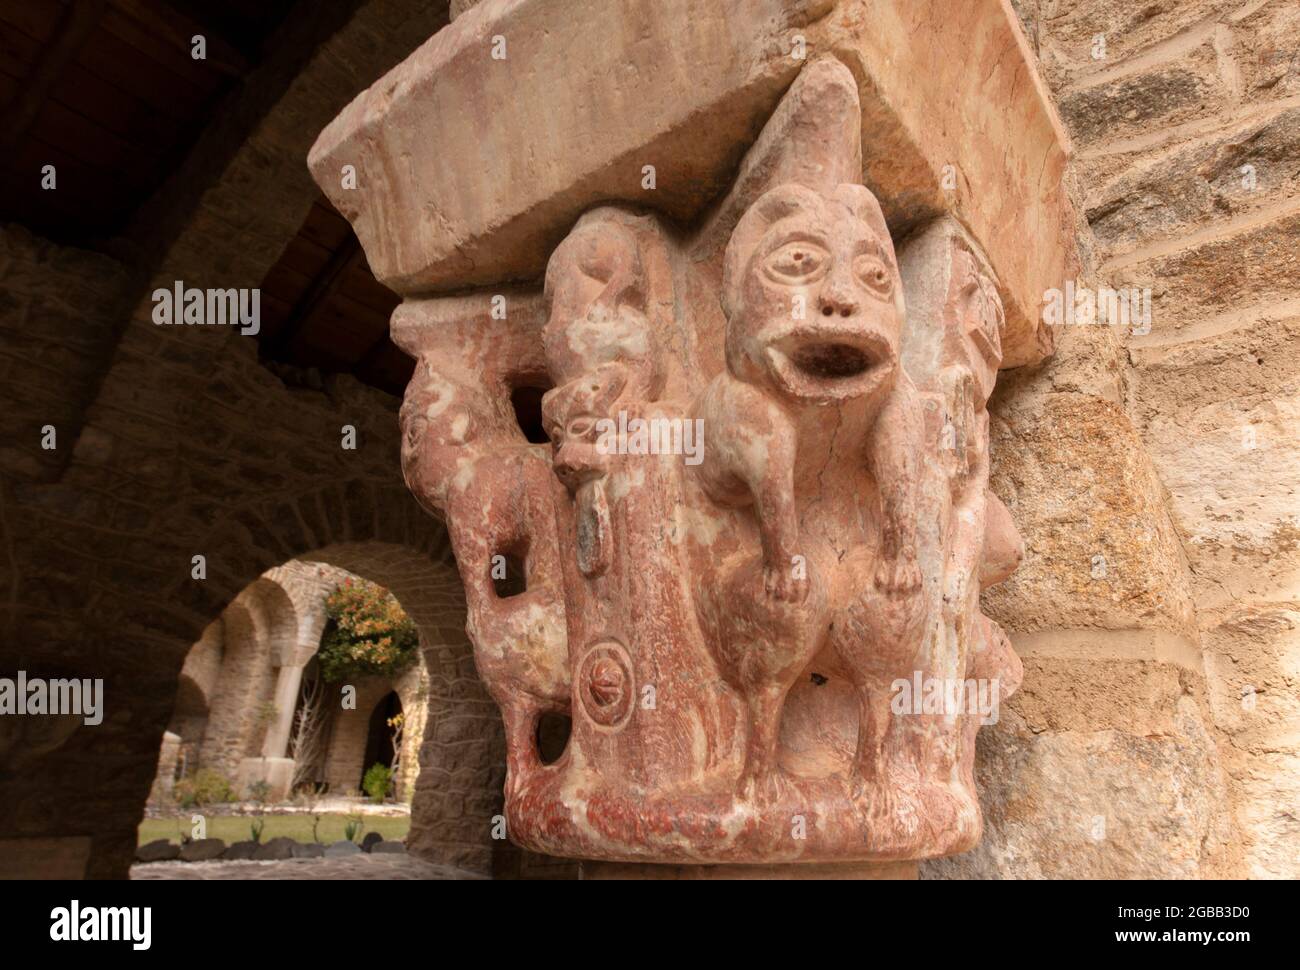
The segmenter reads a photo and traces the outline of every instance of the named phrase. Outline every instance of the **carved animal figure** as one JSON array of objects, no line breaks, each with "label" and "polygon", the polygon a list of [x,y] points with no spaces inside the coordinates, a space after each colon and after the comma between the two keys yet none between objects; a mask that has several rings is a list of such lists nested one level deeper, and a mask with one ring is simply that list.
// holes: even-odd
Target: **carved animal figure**
[{"label": "carved animal figure", "polygon": [[552,443],[553,452],[552,467],[555,474],[575,498],[577,538],[576,545],[579,569],[584,576],[593,577],[604,574],[611,564],[613,535],[610,520],[609,500],[606,488],[611,462],[611,455],[599,447],[599,421],[609,417],[614,403],[621,397],[627,382],[627,369],[620,363],[609,363],[548,392],[543,399],[543,422]]},{"label": "carved animal figure", "polygon": [[908,592],[920,583],[915,556],[915,521],[909,497],[923,427],[914,387],[897,362],[904,315],[894,250],[877,199],[863,186],[843,183],[827,196],[795,183],[768,190],[740,220],[726,251],[723,287],[727,318],[726,369],[710,384],[696,408],[710,434],[710,448],[697,470],[706,492],[718,503],[755,506],[762,546],[765,588],[777,600],[803,601],[808,583],[789,567],[800,548],[793,472],[799,455],[798,417],[809,409],[854,411],[866,417],[867,457],[880,492],[882,548],[875,579],[886,590]]},{"label": "carved animal figure", "polygon": [[[570,698],[566,632],[553,503],[556,485],[544,453],[517,435],[509,435],[481,396],[441,375],[426,359],[409,385],[401,410],[403,471],[410,489],[426,507],[443,514],[466,592],[467,626],[480,676],[503,712],[508,744],[508,786],[517,786],[526,774],[540,765],[534,740],[538,719],[543,712],[568,712]],[[524,563],[527,590],[507,598],[499,597],[494,580],[506,559],[513,556]]]},{"label": "carved animal figure", "polygon": [[611,459],[597,447],[599,420],[614,417],[618,408],[634,410],[658,397],[664,384],[663,370],[646,311],[646,277],[637,235],[619,220],[628,216],[615,209],[596,209],[586,215],[553,253],[547,268],[545,291],[551,312],[542,336],[550,373],[558,385],[543,398],[543,419],[554,450],[553,469],[575,500],[579,568],[585,577],[601,576],[610,566],[614,550],[606,483]]},{"label": "carved animal figure", "polygon": [[[749,740],[741,790],[779,794],[781,783],[776,767],[776,735],[786,695],[794,681],[824,642],[828,595],[819,586],[811,555],[801,555],[794,469],[800,459],[800,419],[812,411],[837,411],[868,436],[864,452],[881,497],[881,547],[875,562],[874,582],[885,597],[911,600],[921,581],[915,557],[915,512],[909,499],[924,427],[914,387],[898,363],[903,315],[900,281],[894,251],[878,202],[866,187],[845,183],[824,194],[793,182],[768,190],[740,219],[724,257],[723,303],[727,318],[726,369],[712,381],[695,408],[710,433],[710,445],[697,472],[705,492],[718,503],[754,507],[760,533],[762,591],[753,591],[754,560],[745,561],[722,579],[731,607],[719,619],[716,654],[725,677],[740,691],[748,707]],[[843,655],[865,700],[867,670],[874,669],[862,638]],[[863,717],[864,737],[874,722]]]}]

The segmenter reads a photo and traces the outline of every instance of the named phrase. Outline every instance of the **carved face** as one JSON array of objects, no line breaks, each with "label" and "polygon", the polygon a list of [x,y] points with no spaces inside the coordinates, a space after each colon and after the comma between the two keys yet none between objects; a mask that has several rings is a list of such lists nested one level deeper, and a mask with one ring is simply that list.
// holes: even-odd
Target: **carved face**
[{"label": "carved face", "polygon": [[582,484],[603,477],[608,473],[610,457],[599,449],[600,421],[610,417],[610,409],[620,396],[625,384],[625,371],[618,364],[611,364],[597,369],[547,393],[543,399],[543,421],[553,448],[553,470],[571,493],[576,493]]},{"label": "carved face", "polygon": [[645,276],[636,237],[625,227],[613,221],[596,219],[579,224],[554,251],[548,264],[545,291],[551,308],[543,337],[549,371],[561,383],[613,360],[645,360],[647,372],[654,370],[656,354],[645,313]]},{"label": "carved face", "polygon": [[875,198],[863,186],[841,185],[828,198],[800,185],[785,185],[769,191],[744,215],[729,244],[724,279],[724,306],[729,315],[727,350],[729,367],[740,377],[769,387],[791,400],[822,404],[857,398],[877,398],[891,387],[896,373],[903,318],[902,288],[891,241]]},{"label": "carved face", "polygon": [[399,414],[399,423],[402,435],[401,458],[404,476],[412,492],[428,505],[440,505],[445,499],[447,482],[456,470],[459,449],[478,438],[480,423],[471,404],[468,391],[434,371],[427,362],[422,362],[420,369],[408,385]]},{"label": "carved face", "polygon": [[1002,358],[1001,333],[1005,319],[1002,304],[995,286],[973,255],[963,249],[957,254],[954,284],[959,289],[955,303],[957,318],[953,330],[956,340],[950,351],[956,358],[953,362],[964,366],[970,371],[975,387],[977,403],[982,407],[993,392]]}]

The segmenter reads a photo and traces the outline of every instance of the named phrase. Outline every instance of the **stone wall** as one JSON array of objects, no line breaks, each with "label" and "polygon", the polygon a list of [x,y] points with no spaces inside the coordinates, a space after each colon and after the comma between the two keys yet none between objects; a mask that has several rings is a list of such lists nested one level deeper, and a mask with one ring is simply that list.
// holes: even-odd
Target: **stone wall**
[{"label": "stone wall", "polygon": [[[1246,873],[1255,878],[1300,876],[1300,690],[1300,655],[1296,472],[1300,465],[1300,245],[1300,8],[1286,0],[1178,3],[1140,21],[1120,4],[1077,2],[1067,17],[1039,10],[1041,52],[1079,147],[1077,172],[1098,251],[1099,274],[1118,285],[1152,289],[1152,332],[1126,340],[1124,408],[1145,444],[1168,494],[1170,512],[1186,560],[1214,722],[1243,839]],[[1090,34],[1124,38],[1103,62],[1079,58],[1080,38]],[[1106,110],[1088,107],[1102,97]]]},{"label": "stone wall", "polygon": [[[986,752],[992,833],[981,871],[1042,872],[1061,865],[1080,875],[1240,875],[1294,878],[1300,856],[1297,670],[1300,666],[1296,605],[1297,338],[1300,333],[1300,256],[1297,249],[1300,140],[1300,11],[1284,0],[1189,2],[1151,7],[1106,0],[1016,3],[1076,145],[1072,176],[1086,223],[1080,235],[1092,255],[1092,283],[1151,290],[1151,324],[1067,334],[1060,356],[1040,374],[1025,375],[1004,393],[1004,446],[996,480],[1013,493],[1054,472],[1056,496],[1041,512],[1015,509],[1032,547],[1029,563],[993,600],[1014,629],[1036,633],[1015,640],[1026,661],[1025,687]],[[1088,791],[1068,798],[1075,849],[1032,850],[1027,815],[1058,794],[1076,771],[1089,779]],[[1103,813],[1110,823],[1092,846],[1078,837],[1079,817]],[[1050,572],[1058,596],[1036,600],[1029,592]],[[1107,556],[1108,573],[1098,580],[1087,566],[1093,554]],[[1093,429],[1071,433],[1066,410]]]},{"label": "stone wall", "polygon": [[[107,711],[99,727],[25,722],[0,740],[0,872],[51,872],[40,860],[65,859],[64,875],[125,876],[187,652],[239,593],[269,568],[301,556],[366,575],[393,590],[421,627],[430,676],[429,723],[413,810],[412,848],[432,858],[487,871],[492,864],[491,816],[500,809],[503,762],[499,716],[477,679],[465,633],[460,587],[441,526],[417,507],[401,482],[395,399],[341,376],[318,391],[289,385],[258,363],[256,342],[221,328],[164,328],[151,324],[149,292],[180,279],[193,286],[256,287],[297,229],[317,195],[303,162],[313,137],[353,95],[446,23],[446,5],[385,0],[367,4],[315,53],[199,197],[192,212],[143,285],[107,257],[51,246],[12,226],[3,228],[6,292],[0,307],[6,397],[0,527],[4,547],[1,670],[104,678]],[[121,280],[134,311],[114,316],[114,289]],[[41,428],[57,427],[57,450],[41,451]],[[339,447],[343,424],[357,428],[357,449]],[[206,170],[208,159],[187,160],[178,179]],[[192,578],[195,555],[205,556],[206,578]]]},{"label": "stone wall", "polygon": [[[92,400],[126,307],[129,270],[121,261],[105,255],[53,244],[14,224],[0,227],[0,335],[0,463],[7,483],[54,482],[71,456],[87,403]],[[54,448],[42,447],[42,428],[48,424],[55,429]]]}]

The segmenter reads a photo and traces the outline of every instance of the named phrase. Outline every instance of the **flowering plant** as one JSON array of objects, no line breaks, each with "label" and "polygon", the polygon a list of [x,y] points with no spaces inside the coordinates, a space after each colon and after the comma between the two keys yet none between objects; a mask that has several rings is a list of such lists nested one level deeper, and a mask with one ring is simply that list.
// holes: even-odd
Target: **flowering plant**
[{"label": "flowering plant", "polygon": [[330,621],[324,634],[318,658],[323,676],[329,681],[336,682],[355,676],[394,674],[407,666],[414,657],[418,642],[418,632],[414,623],[387,589],[363,579],[345,579],[326,599],[326,611]]}]

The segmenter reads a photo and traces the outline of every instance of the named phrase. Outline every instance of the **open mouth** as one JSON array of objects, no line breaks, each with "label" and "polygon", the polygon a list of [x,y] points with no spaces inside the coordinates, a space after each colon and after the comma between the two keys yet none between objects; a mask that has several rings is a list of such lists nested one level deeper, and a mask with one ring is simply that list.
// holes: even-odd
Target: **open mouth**
[{"label": "open mouth", "polygon": [[841,400],[868,394],[884,380],[892,367],[894,356],[887,342],[877,335],[864,333],[802,333],[791,335],[766,348],[771,370],[788,393],[800,399]]},{"label": "open mouth", "polygon": [[843,343],[831,343],[800,347],[788,356],[791,364],[804,375],[815,380],[836,380],[856,377],[867,371],[873,364],[873,358],[862,348]]}]

